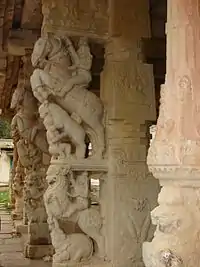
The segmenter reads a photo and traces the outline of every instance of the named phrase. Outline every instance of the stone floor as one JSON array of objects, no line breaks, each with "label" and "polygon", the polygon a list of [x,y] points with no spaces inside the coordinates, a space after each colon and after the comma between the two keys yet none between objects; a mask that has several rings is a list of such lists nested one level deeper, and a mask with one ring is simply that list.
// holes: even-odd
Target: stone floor
[{"label": "stone floor", "polygon": [[22,248],[21,239],[13,234],[13,223],[10,215],[9,212],[2,207],[0,206],[1,227],[0,234],[0,267],[18,267],[22,266],[33,267],[49,267],[52,265],[49,263],[42,261],[25,259],[22,252]]}]

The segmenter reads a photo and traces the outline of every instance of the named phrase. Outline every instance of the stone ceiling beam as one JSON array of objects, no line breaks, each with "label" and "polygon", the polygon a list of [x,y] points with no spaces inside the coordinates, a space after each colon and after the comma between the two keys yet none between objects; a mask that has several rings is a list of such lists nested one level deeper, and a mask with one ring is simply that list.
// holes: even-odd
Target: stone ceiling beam
[{"label": "stone ceiling beam", "polygon": [[42,33],[44,35],[48,32],[53,32],[60,36],[66,36],[64,35],[73,36],[87,36],[87,37],[97,41],[102,42],[108,37],[108,8],[107,1],[100,1],[96,0],[90,1],[91,0],[80,1],[82,0],[72,1],[60,0],[59,4],[58,6],[56,0],[48,1],[50,0],[43,0],[43,14],[44,18],[43,22]]}]

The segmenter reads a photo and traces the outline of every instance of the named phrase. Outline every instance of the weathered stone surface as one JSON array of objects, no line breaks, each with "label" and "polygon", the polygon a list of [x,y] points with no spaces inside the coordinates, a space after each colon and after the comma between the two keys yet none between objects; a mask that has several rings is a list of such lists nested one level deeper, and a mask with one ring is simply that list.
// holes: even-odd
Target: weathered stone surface
[{"label": "weathered stone surface", "polygon": [[150,35],[148,27],[149,22],[148,13],[148,6],[146,1],[126,1],[126,8],[123,1],[113,1],[110,23],[109,33],[111,37],[106,46],[105,64],[101,79],[101,95],[107,111],[106,126],[108,169],[108,177],[102,184],[101,200],[105,224],[104,225],[104,231],[106,238],[106,250],[108,259],[112,262],[113,266],[121,267],[144,266],[142,259],[142,243],[146,240],[151,240],[154,228],[151,224],[150,213],[151,209],[156,206],[156,200],[159,189],[159,185],[149,173],[146,164],[147,144],[148,142],[146,134],[148,130],[145,121],[155,119],[154,95],[153,72],[151,66],[143,64],[140,59],[141,48],[139,44],[142,37],[146,37]]},{"label": "weathered stone surface", "polygon": [[30,245],[44,245],[51,244],[51,240],[50,238],[48,224],[46,223],[31,223],[28,228],[28,232],[29,236],[28,237],[29,241],[28,241]]},{"label": "weathered stone surface", "polygon": [[25,225],[23,222],[23,220],[15,220],[14,222],[14,226],[16,233],[17,234],[21,235],[22,234],[27,234],[28,232],[28,225]]},{"label": "weathered stone surface", "polygon": [[200,5],[200,1],[196,0],[188,2],[179,0],[175,1],[168,1],[168,20],[166,25],[167,41],[167,71],[165,84],[161,89],[161,101],[160,110],[155,137],[149,150],[148,157],[148,162],[149,168],[163,187],[158,198],[159,206],[151,212],[152,222],[157,226],[152,243],[144,243],[143,252],[144,263],[147,267],[166,266],[185,266],[189,267],[198,266],[200,262],[200,257],[199,253],[200,243],[199,235],[200,231],[199,222],[200,215],[199,206],[200,180],[200,146],[199,123],[199,62],[200,56],[198,48],[200,41],[199,37],[200,29],[199,23],[200,17],[198,10]]},{"label": "weathered stone surface", "polygon": [[[37,258],[46,256],[44,253],[47,251],[49,256],[48,246],[50,242],[49,232],[47,222],[46,224],[47,217],[43,201],[43,196],[46,186],[45,176],[47,165],[49,164],[48,147],[46,139],[46,132],[42,122],[38,119],[37,110],[37,101],[34,97],[31,91],[29,91],[30,84],[29,80],[31,67],[30,66],[30,60],[27,59],[28,55],[24,59],[24,68],[22,84],[20,84],[20,80],[12,99],[11,107],[18,111],[12,120],[12,128],[13,136],[17,137],[16,144],[20,162],[25,170],[25,180],[23,190],[24,208],[24,212],[28,220],[28,238],[27,255],[33,257],[35,254]],[[35,223],[38,223],[41,227],[36,228]],[[37,245],[36,247],[32,247],[32,244]],[[40,245],[42,246],[41,250],[38,249]],[[43,247],[45,245],[48,247]]]},{"label": "weathered stone surface", "polygon": [[25,248],[23,249],[25,250],[24,253],[25,257],[29,258],[30,259],[43,259],[45,257],[51,257],[53,255],[54,251],[52,245],[34,245],[26,244]]},{"label": "weathered stone surface", "polygon": [[[101,100],[91,92],[87,88],[91,80],[91,75],[92,57],[87,39],[81,37],[78,45],[78,49],[76,49],[69,38],[60,38],[56,36],[49,35],[46,38],[42,37],[35,44],[32,56],[32,63],[35,69],[31,78],[31,84],[34,95],[40,103],[39,112],[47,131],[47,140],[49,144],[49,150],[52,156],[51,164],[47,172],[48,189],[45,193],[44,197],[46,209],[48,216],[48,222],[55,253],[53,257],[53,264],[74,264],[83,261],[89,261],[95,252],[102,261],[105,257],[104,244],[104,237],[101,231],[103,222],[100,210],[99,208],[90,207],[90,195],[89,188],[90,180],[93,175],[102,176],[102,172],[99,172],[97,163],[105,168],[104,163],[105,142],[103,121],[104,109]],[[60,224],[69,221],[78,225],[82,232],[66,233]],[[91,156],[86,156],[86,147],[85,138],[86,134],[93,148],[93,152]],[[76,167],[81,166],[81,169],[76,169]]]},{"label": "weathered stone surface", "polygon": [[[102,123],[104,112],[103,104],[99,98],[87,89],[91,79],[92,56],[89,49],[88,41],[84,38],[80,38],[77,51],[68,37],[62,38],[50,35],[46,38],[40,38],[35,44],[32,56],[32,63],[35,69],[31,77],[31,84],[34,95],[40,103],[39,112],[42,119],[47,130],[47,137],[49,145],[49,150],[53,157],[66,158],[72,156],[79,160],[84,158],[86,149],[85,140],[86,133],[93,147],[93,156],[101,159],[104,151],[104,128]],[[49,96],[54,96],[54,102],[49,102]],[[75,146],[75,153],[72,152],[72,145]],[[67,142],[61,142],[65,138],[70,140]],[[51,49],[45,49],[50,45]]]},{"label": "weathered stone surface", "polygon": [[49,1],[43,0],[43,4],[42,8],[44,17],[42,31],[44,35],[47,32],[53,32],[57,34],[62,36],[63,34],[72,35],[79,35],[77,36],[85,35],[89,36],[103,39],[107,37],[108,29],[108,0],[96,0],[92,1],[88,0],[85,0],[84,3],[80,0],[76,1],[67,1],[61,0],[58,6],[56,1],[54,0]]},{"label": "weathered stone surface", "polygon": [[[24,168],[20,162],[19,158],[18,161],[12,183],[12,189],[14,196],[15,200],[15,204],[14,206],[15,208],[13,212],[12,213],[13,219],[19,219],[19,220],[23,218],[24,199],[23,196],[24,179],[25,175],[24,172]],[[13,138],[15,139],[14,135]]]}]

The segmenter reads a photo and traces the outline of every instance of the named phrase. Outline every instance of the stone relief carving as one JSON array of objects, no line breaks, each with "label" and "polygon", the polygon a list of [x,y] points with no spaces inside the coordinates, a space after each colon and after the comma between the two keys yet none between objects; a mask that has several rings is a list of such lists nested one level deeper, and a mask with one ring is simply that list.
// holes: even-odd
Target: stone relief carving
[{"label": "stone relief carving", "polygon": [[156,161],[156,165],[159,162],[165,162],[165,164],[172,164],[176,161],[178,160],[175,148],[176,140],[174,140],[173,134],[175,130],[176,126],[174,119],[171,115],[169,109],[167,105],[170,100],[170,98],[167,86],[163,85],[162,84],[161,91],[161,97],[160,102],[159,117],[157,123],[155,138],[153,140],[150,146],[148,153],[147,162],[149,166],[149,169]]},{"label": "stone relief carving", "polygon": [[24,91],[23,95],[21,94],[14,94],[14,96],[12,102],[13,102],[16,95],[19,97],[18,101],[16,99],[15,101],[18,102],[16,115],[13,117],[12,124],[12,128],[18,129],[17,130],[20,137],[27,140],[27,142],[33,143],[35,146],[40,148],[44,153],[48,153],[48,144],[46,140],[46,134],[44,126],[39,122],[37,115],[38,111],[37,108],[37,104],[36,100],[31,92],[32,91],[24,90]]},{"label": "stone relief carving", "polygon": [[64,248],[65,248],[64,253],[65,251],[65,256],[63,259],[61,255],[55,255],[54,258],[54,262],[60,261],[64,262],[68,261],[75,262],[85,261],[90,259],[93,253],[93,244],[91,239],[87,236],[83,234],[77,234],[72,234],[68,235],[66,240]]},{"label": "stone relief carving", "polygon": [[13,139],[14,147],[14,157],[13,155],[14,161],[14,165],[13,163],[14,168],[12,173],[12,177],[11,186],[12,196],[14,199],[14,210],[12,213],[13,217],[18,219],[22,219],[23,215],[23,208],[24,204],[23,195],[24,179],[25,175],[24,173],[24,169],[19,159],[17,148],[17,143],[20,139],[19,133],[17,128],[16,125],[16,124],[11,123],[11,134]]},{"label": "stone relief carving", "polygon": [[43,201],[43,195],[47,185],[45,180],[46,168],[43,162],[42,152],[34,145],[25,141],[23,138],[22,140],[18,141],[17,146],[20,161],[25,168],[25,174],[24,197],[26,212],[28,219],[29,223],[38,222],[45,222],[47,219],[47,217]]},{"label": "stone relief carving", "polygon": [[39,223],[44,222],[44,224],[47,220],[47,217],[44,204],[43,201],[43,196],[46,189],[45,172],[45,170],[34,171],[32,170],[26,172],[26,181],[24,190],[25,192],[25,202],[26,212],[28,219],[29,222],[34,223]]},{"label": "stone relief carving", "polygon": [[79,43],[79,48],[76,52],[70,40],[66,37],[65,41],[60,38],[54,36],[50,36],[47,38],[40,38],[35,44],[32,56],[32,63],[34,67],[36,67],[31,77],[31,84],[34,96],[42,103],[47,100],[49,96],[53,96],[54,102],[74,119],[74,121],[82,127],[89,137],[93,147],[93,155],[101,159],[105,148],[103,120],[104,110],[101,100],[93,93],[87,90],[87,87],[91,79],[90,69],[91,67],[92,59],[87,42],[82,38]]},{"label": "stone relief carving", "polygon": [[198,212],[199,206],[199,196],[200,192],[198,188],[184,188],[178,187],[166,186],[162,188],[158,201],[160,205],[152,211],[152,221],[157,227],[155,232],[153,241],[150,243],[144,243],[143,248],[143,258],[146,267],[154,267],[159,266],[163,267],[170,266],[176,266],[180,267],[185,266],[191,267],[194,266],[198,266],[200,259],[198,252],[200,247],[200,242],[199,235],[200,231],[199,222],[200,217]]},{"label": "stone relief carving", "polygon": [[[107,35],[108,27],[108,11],[107,13],[108,5],[108,1],[96,1],[86,0],[83,2],[78,0],[71,2],[67,2],[63,1],[61,6],[57,6],[57,1],[50,1],[52,2],[44,1],[43,4],[43,15],[44,15],[42,31],[45,34],[48,30],[56,32],[58,31],[65,35],[69,31],[82,32],[86,32],[92,36],[96,37],[102,36],[103,39]],[[59,17],[59,19],[56,18]]]},{"label": "stone relief carving", "polygon": [[[40,38],[35,45],[32,56],[32,63],[35,69],[30,79],[33,93],[40,103],[39,112],[47,132],[47,139],[49,146],[49,151],[52,156],[51,164],[48,169],[46,178],[48,183],[48,187],[44,196],[44,201],[48,217],[48,222],[51,233],[52,243],[55,249],[55,254],[53,258],[54,263],[77,262],[90,259],[95,253],[99,258],[104,260],[105,256],[104,245],[104,237],[102,233],[103,222],[99,207],[90,206],[90,180],[92,176],[96,174],[101,175],[101,171],[98,170],[98,166],[104,164],[104,152],[105,148],[103,118],[104,114],[104,109],[101,100],[88,90],[87,88],[91,80],[91,73],[92,57],[88,43],[86,39],[81,37],[78,44],[78,48],[76,50],[69,38],[62,39],[49,34],[46,38]],[[78,225],[83,233],[66,233],[60,225],[68,221]],[[92,156],[86,156],[86,141],[88,138],[92,146]]]},{"label": "stone relief carving", "polygon": [[70,143],[66,144],[62,141],[64,138],[68,138],[76,147],[76,158],[84,158],[86,149],[85,140],[85,132],[83,128],[70,116],[61,107],[56,104],[46,101],[40,106],[39,111],[40,115],[43,120],[45,126],[47,130],[47,140],[49,144],[49,150],[52,155],[56,154],[60,154],[60,156],[65,157],[69,156],[71,153],[71,149],[69,149]]},{"label": "stone relief carving", "polygon": [[149,149],[147,162],[150,167],[153,165],[160,165],[188,164],[186,165],[192,164],[197,165],[199,160],[199,145],[200,147],[198,129],[199,125],[198,120],[199,117],[198,104],[195,103],[194,98],[195,97],[193,92],[191,79],[188,75],[184,75],[177,78],[176,83],[176,95],[173,95],[170,91],[167,84],[161,86],[161,100],[159,116],[156,129],[157,128],[155,137]]},{"label": "stone relief carving", "polygon": [[70,57],[71,57],[72,65],[68,67],[68,70],[71,70],[71,76],[70,78],[65,85],[64,88],[60,88],[61,90],[59,93],[60,96],[63,97],[76,85],[80,85],[84,87],[88,86],[92,79],[90,70],[92,66],[92,58],[93,58],[90,52],[90,49],[88,45],[87,40],[85,37],[81,37],[79,41],[79,43],[77,53],[75,50],[70,39],[66,38],[66,42]]},{"label": "stone relief carving", "polygon": [[[49,186],[44,196],[46,208],[48,216],[48,222],[50,226],[53,245],[56,250],[55,256],[58,262],[62,257],[66,257],[62,255],[69,252],[63,250],[63,244],[60,243],[60,238],[58,239],[58,235],[62,235],[62,239],[67,240],[68,236],[64,232],[60,230],[59,224],[59,220],[66,220],[71,221],[77,223],[82,231],[96,242],[99,257],[104,257],[104,238],[101,232],[102,226],[102,219],[99,210],[89,207],[89,202],[88,197],[89,193],[88,180],[88,172],[82,172],[74,177],[74,173],[70,169],[66,168],[60,168],[60,166],[50,166],[47,172],[47,179]],[[82,241],[83,237],[80,235],[80,244]],[[94,250],[88,254],[90,255],[93,254]],[[76,236],[76,237],[78,241],[78,236]]]},{"label": "stone relief carving", "polygon": [[12,183],[12,191],[14,195],[15,201],[15,209],[12,214],[14,219],[21,219],[23,218],[23,214],[24,200],[23,196],[24,180],[25,176],[24,172],[24,168],[21,164],[19,160],[18,160],[16,168],[14,177]]},{"label": "stone relief carving", "polygon": [[[46,139],[46,131],[43,125],[38,119],[37,114],[38,112],[37,107],[37,103],[31,91],[21,89],[17,88],[13,96],[11,106],[17,110],[16,114],[13,118],[11,125],[12,135],[16,144],[18,154],[20,163],[25,169],[25,178],[23,191],[24,193],[24,203],[29,223],[36,222],[44,222],[46,217],[46,213],[44,205],[42,206],[43,195],[45,188],[46,183],[44,179],[45,175],[45,166],[43,160],[43,154],[48,153],[48,145]],[[38,193],[40,196],[39,198]]]},{"label": "stone relief carving", "polygon": [[185,98],[185,94],[189,93],[188,92],[192,91],[192,86],[190,77],[186,75],[182,76],[184,77],[181,77],[178,83],[179,93],[178,91],[178,96],[180,101],[183,102]]},{"label": "stone relief carving", "polygon": [[52,242],[54,246],[56,252],[53,257],[54,264],[55,263],[62,263],[69,262],[73,263],[82,261],[86,261],[90,259],[93,253],[93,244],[91,238],[83,234],[79,233],[75,233],[67,235],[64,232],[60,227],[57,220],[54,218],[49,214],[49,216],[48,220],[52,238]]}]

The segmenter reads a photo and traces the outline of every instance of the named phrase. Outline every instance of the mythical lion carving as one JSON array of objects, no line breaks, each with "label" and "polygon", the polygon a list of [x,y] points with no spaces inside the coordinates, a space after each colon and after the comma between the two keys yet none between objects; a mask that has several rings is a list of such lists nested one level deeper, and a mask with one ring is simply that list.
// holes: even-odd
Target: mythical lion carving
[{"label": "mythical lion carving", "polygon": [[55,263],[66,263],[66,261],[72,263],[89,260],[93,253],[93,243],[91,239],[87,236],[84,234],[79,233],[75,233],[67,235],[64,233],[62,229],[60,229],[58,221],[53,217],[49,216],[48,218],[49,226],[51,232],[52,242],[54,244],[55,252],[56,252],[53,257],[54,264]]},{"label": "mythical lion carving", "polygon": [[152,223],[157,226],[152,242],[145,242],[143,245],[143,259],[146,267],[181,267],[185,266],[189,267],[198,266],[200,261],[199,248],[200,250],[200,228],[199,224],[200,216],[198,211],[199,209],[199,196],[200,192],[199,188],[195,188],[164,186],[160,192],[158,200],[159,206],[154,209],[151,213]]},{"label": "mythical lion carving", "polygon": [[[47,179],[49,186],[44,196],[46,208],[48,216],[48,221],[51,226],[52,217],[56,220],[66,220],[71,221],[77,223],[83,232],[90,237],[96,242],[98,249],[98,253],[100,257],[104,257],[104,238],[101,233],[102,223],[102,219],[100,213],[97,209],[89,207],[88,196],[88,176],[87,172],[80,173],[77,177],[77,179],[74,178],[73,173],[70,169],[65,168],[61,169],[60,167],[51,165],[47,172]],[[55,248],[57,244],[53,244]],[[52,234],[56,233],[52,231]],[[58,251],[62,248],[60,247]],[[54,240],[54,237],[51,238]]]},{"label": "mythical lion carving", "polygon": [[[68,37],[64,40],[55,36],[50,36],[47,38],[40,38],[35,44],[32,56],[32,63],[34,67],[36,67],[31,77],[31,84],[34,96],[42,103],[47,100],[49,96],[53,96],[53,101],[66,111],[72,118],[76,118],[75,123],[80,124],[89,137],[93,146],[94,156],[101,158],[104,151],[104,128],[102,122],[104,113],[104,109],[100,99],[86,88],[91,80],[90,70],[92,62],[92,56],[87,41],[83,38],[80,39],[79,45],[79,49],[76,51]],[[74,135],[76,135],[76,130],[74,130]]]},{"label": "mythical lion carving", "polygon": [[[49,150],[54,156],[54,151],[59,154],[63,153],[66,158],[68,153],[70,152],[69,145],[61,141],[65,138],[70,139],[75,146],[76,144],[76,158],[84,158],[85,156],[86,145],[85,144],[85,132],[81,126],[74,120],[69,116],[67,112],[66,112],[56,104],[45,101],[39,108],[40,117],[43,119],[43,122],[47,130],[47,140],[49,144]],[[56,146],[59,149],[53,150]]]},{"label": "mythical lion carving", "polygon": [[28,219],[29,223],[42,222],[46,222],[47,220],[47,215],[46,213],[44,204],[43,199],[44,192],[46,189],[45,175],[45,171],[41,169],[36,171],[30,170],[26,172],[26,181],[24,189],[25,195],[25,204],[26,212]]}]

